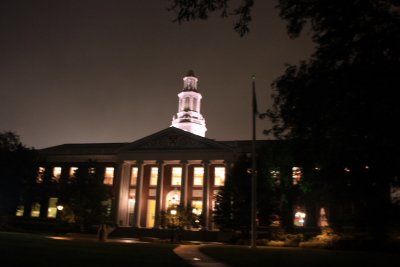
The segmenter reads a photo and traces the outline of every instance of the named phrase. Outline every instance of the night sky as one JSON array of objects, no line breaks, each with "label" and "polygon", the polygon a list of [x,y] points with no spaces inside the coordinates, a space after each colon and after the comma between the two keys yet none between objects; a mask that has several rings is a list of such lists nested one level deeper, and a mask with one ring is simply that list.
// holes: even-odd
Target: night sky
[{"label": "night sky", "polygon": [[[162,0],[149,0],[143,1],[123,0],[0,0],[0,131],[13,131],[20,135],[22,142],[29,147],[41,148],[67,143],[130,142],[169,127],[178,107],[178,93],[182,90],[183,78],[191,68],[199,79],[198,88],[203,95],[201,111],[206,120],[207,131],[206,137],[218,140],[238,140],[251,139],[251,76],[255,74],[259,109],[265,110],[271,106],[271,83],[283,73],[286,63],[295,64],[309,57],[313,47],[308,35],[292,41],[286,34],[286,24],[278,16],[278,10],[273,8],[275,1],[256,1],[250,34],[242,38],[233,30],[234,18],[221,19],[216,15],[205,21],[198,21],[181,24],[173,23],[174,13],[166,11],[170,1]],[[261,132],[270,125],[266,119],[258,122],[258,138],[265,139]]]}]

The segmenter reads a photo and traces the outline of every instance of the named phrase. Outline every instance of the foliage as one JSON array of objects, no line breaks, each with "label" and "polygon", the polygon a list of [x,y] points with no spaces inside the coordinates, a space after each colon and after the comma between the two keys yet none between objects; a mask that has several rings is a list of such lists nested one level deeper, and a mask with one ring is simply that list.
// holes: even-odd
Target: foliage
[{"label": "foliage", "polygon": [[34,149],[28,148],[22,144],[18,135],[12,132],[0,132],[0,218],[0,224],[9,223],[10,218],[14,217],[17,205],[22,201],[21,197],[23,196],[25,186],[34,174],[35,171],[34,166],[34,162],[36,157],[36,153]]},{"label": "foliage", "polygon": [[[393,88],[400,76],[400,2],[396,0],[365,1],[333,0],[322,1],[314,0],[278,0],[277,7],[282,18],[288,22],[287,31],[290,37],[296,38],[306,29],[310,31],[316,48],[311,58],[296,65],[288,65],[284,74],[272,84],[274,105],[267,112],[274,126],[266,132],[278,138],[294,140],[294,156],[297,163],[304,167],[304,179],[301,189],[306,193],[301,200],[315,211],[315,201],[330,202],[330,216],[339,220],[331,223],[338,225],[349,222],[350,217],[356,227],[366,227],[375,235],[383,235],[379,231],[385,228],[385,219],[395,217],[394,210],[388,197],[388,184],[399,176],[400,148],[399,130],[395,126],[400,115],[400,106],[397,102],[397,92]],[[226,11],[229,1],[176,1],[175,11],[180,8],[178,21],[200,18],[207,18],[207,14],[216,10]],[[353,207],[356,212],[347,216],[339,216],[340,207],[345,208]],[[248,10],[241,15],[252,17]]]},{"label": "foliage", "polygon": [[244,155],[242,155],[239,160],[235,163],[234,167],[230,170],[224,186],[220,191],[216,198],[216,205],[214,213],[214,220],[221,230],[241,230],[246,236],[248,233],[250,228],[251,192],[251,174],[250,170],[251,162],[249,158]]},{"label": "foliage", "polygon": [[343,202],[353,203],[357,210],[355,221],[356,226],[367,226],[372,232],[384,230],[389,203],[387,196],[387,184],[398,175],[400,145],[398,137],[398,131],[393,129],[400,112],[396,99],[396,93],[392,88],[400,74],[400,30],[398,26],[400,21],[399,3],[395,1],[304,1],[280,0],[281,16],[288,21],[288,33],[293,37],[298,37],[307,22],[311,26],[316,51],[310,60],[297,66],[288,66],[285,73],[274,82],[274,107],[268,112],[274,124],[272,131],[275,136],[297,140],[297,150],[308,153],[298,153],[297,157],[311,170],[311,162],[319,162],[323,173],[320,177],[307,176],[314,192],[320,188],[322,177],[325,190],[321,191],[331,199],[339,199]]},{"label": "foliage", "polygon": [[80,225],[84,231],[90,226],[105,223],[109,215],[107,209],[108,209],[108,205],[107,201],[112,197],[112,189],[106,185],[103,184],[103,172],[102,172],[99,164],[93,161],[89,161],[79,165],[74,175],[74,179],[64,180],[60,185],[60,197],[59,201],[64,207],[62,215],[62,219],[69,222],[74,222]]},{"label": "foliage", "polygon": [[180,205],[174,205],[167,208],[167,210],[161,212],[161,223],[160,223],[163,228],[172,229],[176,229],[195,228],[200,228],[200,217],[192,212],[191,206],[185,208]]},{"label": "foliage", "polygon": [[[258,225],[263,227],[278,224],[284,225],[285,229],[290,231],[293,225],[293,218],[295,197],[299,195],[301,191],[298,187],[294,187],[292,183],[292,168],[295,164],[291,155],[291,146],[290,142],[273,141],[258,147],[257,168],[257,215]],[[220,191],[216,198],[216,207],[214,213],[214,220],[222,230],[232,230],[241,231],[244,238],[248,234],[250,222],[251,198],[251,159],[244,155],[242,155],[230,170],[224,186]]]},{"label": "foliage", "polygon": [[254,0],[242,0],[238,6],[231,11],[229,8],[229,0],[216,0],[212,1],[206,0],[173,0],[173,4],[168,8],[176,13],[176,21],[180,23],[184,21],[188,21],[196,19],[207,19],[210,13],[219,11],[221,17],[226,17],[229,15],[237,16],[238,18],[235,24],[234,28],[236,32],[243,36],[250,31],[249,24],[252,20],[251,15],[251,10],[254,4]]}]

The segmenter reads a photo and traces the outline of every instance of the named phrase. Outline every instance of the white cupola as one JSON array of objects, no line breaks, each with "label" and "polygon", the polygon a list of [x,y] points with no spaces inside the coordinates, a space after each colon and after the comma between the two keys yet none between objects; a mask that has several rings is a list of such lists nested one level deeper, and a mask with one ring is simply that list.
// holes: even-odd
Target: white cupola
[{"label": "white cupola", "polygon": [[193,71],[189,70],[187,74],[183,79],[184,84],[182,92],[178,94],[179,99],[178,112],[177,114],[173,116],[172,122],[172,126],[192,133],[200,136],[205,137],[205,133],[207,130],[205,124],[205,120],[201,114],[200,111],[202,95],[197,91],[197,84],[198,80],[195,76]]}]

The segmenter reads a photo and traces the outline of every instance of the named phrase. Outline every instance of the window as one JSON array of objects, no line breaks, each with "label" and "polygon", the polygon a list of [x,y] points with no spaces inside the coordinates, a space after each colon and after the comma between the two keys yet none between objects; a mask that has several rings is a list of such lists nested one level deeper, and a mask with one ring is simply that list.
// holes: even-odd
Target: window
[{"label": "window", "polygon": [[181,194],[180,191],[175,189],[169,192],[166,197],[167,202],[167,206],[168,208],[175,207],[180,203],[180,198]]},{"label": "window", "polygon": [[225,167],[215,167],[214,170],[214,185],[217,186],[224,186],[225,178]]},{"label": "window", "polygon": [[328,227],[329,225],[329,224],[326,212],[324,207],[321,207],[320,210],[318,226],[321,227]]},{"label": "window", "polygon": [[138,167],[132,167],[131,173],[130,186],[136,186],[137,182],[138,172]]},{"label": "window", "polygon": [[275,185],[280,185],[280,172],[279,168],[272,168],[269,170],[271,178]]},{"label": "window", "polygon": [[128,207],[129,221],[128,223],[131,227],[133,224],[134,213],[135,203],[135,199],[133,198],[129,198],[128,203]]},{"label": "window", "polygon": [[190,98],[189,97],[185,97],[184,107],[184,111],[186,111],[190,110]]},{"label": "window", "polygon": [[89,174],[95,174],[95,168],[94,167],[90,167],[88,170]]},{"label": "window", "polygon": [[182,168],[180,167],[173,167],[172,170],[171,181],[171,185],[174,186],[179,186],[181,185],[182,173]]},{"label": "window", "polygon": [[78,167],[70,167],[69,174],[69,178],[76,178],[75,176],[76,170],[77,172]]},{"label": "window", "polygon": [[52,176],[51,181],[54,182],[58,183],[60,180],[62,168],[60,167],[55,167],[53,168],[53,172]]},{"label": "window", "polygon": [[292,173],[293,185],[297,185],[300,181],[302,177],[302,171],[300,167],[293,167],[292,169]]},{"label": "window", "polygon": [[199,216],[200,214],[201,216],[202,210],[202,201],[195,200],[197,201],[192,201],[192,213]]},{"label": "window", "polygon": [[294,225],[299,227],[303,227],[305,223],[306,212],[305,214],[302,210],[298,210],[295,214],[294,219]]},{"label": "window", "polygon": [[40,204],[38,202],[34,202],[33,204],[32,202],[31,211],[31,215],[29,216],[34,217],[36,218],[40,216]]},{"label": "window", "polygon": [[203,190],[193,190],[192,193],[193,197],[200,198],[203,196]]},{"label": "window", "polygon": [[53,198],[49,198],[48,210],[47,215],[48,218],[56,218],[57,214],[57,206],[58,198],[52,197]]},{"label": "window", "polygon": [[193,185],[196,186],[201,186],[203,185],[204,169],[203,167],[196,167],[194,168],[194,172]]},{"label": "window", "polygon": [[22,217],[24,214],[24,205],[18,205],[16,210],[16,214],[14,214],[18,217]]},{"label": "window", "polygon": [[106,200],[101,203],[105,210],[105,216],[108,217],[111,215],[112,207],[112,201],[110,198]]},{"label": "window", "polygon": [[43,183],[44,179],[45,168],[43,167],[39,167],[37,173],[36,179],[36,183],[39,183],[37,184]]},{"label": "window", "polygon": [[156,189],[149,189],[149,197],[155,197],[156,195]]},{"label": "window", "polygon": [[129,198],[135,199],[136,193],[136,189],[130,189],[129,192]]},{"label": "window", "polygon": [[150,182],[150,186],[157,186],[158,171],[158,167],[151,167]]},{"label": "window", "polygon": [[113,185],[114,173],[114,167],[106,167],[105,170],[104,181],[102,182],[106,185]]}]

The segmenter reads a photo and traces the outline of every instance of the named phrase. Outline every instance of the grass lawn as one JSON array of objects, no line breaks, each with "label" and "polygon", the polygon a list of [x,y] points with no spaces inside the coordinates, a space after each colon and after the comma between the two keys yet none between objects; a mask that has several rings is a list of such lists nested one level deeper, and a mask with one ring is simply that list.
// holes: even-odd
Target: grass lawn
[{"label": "grass lawn", "polygon": [[201,248],[202,252],[214,258],[222,261],[235,267],[252,267],[265,266],[278,267],[300,266],[309,267],[323,267],[360,266],[367,267],[378,266],[382,267],[393,266],[400,266],[400,255],[393,253],[372,252],[350,251],[338,251],[319,249],[283,248],[261,248],[252,249],[242,246],[216,246],[208,245]]},{"label": "grass lawn", "polygon": [[126,243],[105,242],[101,242],[90,240],[57,240],[48,238],[40,235],[0,232],[0,243],[1,267],[22,266],[38,266],[43,267],[50,266],[54,267],[105,266],[138,266],[142,267],[161,266],[170,266],[185,267],[190,266],[172,252],[175,245],[169,244]]}]

